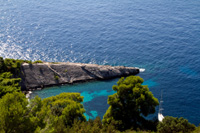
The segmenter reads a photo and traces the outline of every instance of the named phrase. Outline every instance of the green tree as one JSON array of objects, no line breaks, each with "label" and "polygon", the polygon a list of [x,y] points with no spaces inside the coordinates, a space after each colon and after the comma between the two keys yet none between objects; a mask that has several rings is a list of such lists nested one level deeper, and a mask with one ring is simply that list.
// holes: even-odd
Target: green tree
[{"label": "green tree", "polygon": [[[59,129],[59,132],[65,132],[65,129],[72,126],[75,120],[84,121],[86,121],[86,119],[83,113],[85,112],[85,109],[84,109],[82,104],[80,103],[83,101],[83,97],[79,95],[81,94],[79,93],[62,93],[59,95],[55,96],[47,98],[46,98],[42,100],[38,97],[37,97],[30,102],[30,108],[29,106],[30,111],[33,116],[33,118],[32,119],[36,121],[38,127],[37,131],[40,132],[57,132]],[[67,128],[62,128],[65,127]]]},{"label": "green tree", "polygon": [[21,80],[20,75],[22,74],[20,70],[21,66],[21,64],[27,62],[25,63],[29,63],[31,61],[24,60],[6,59],[2,59],[4,58],[0,57],[0,98],[6,94],[8,93],[12,93],[16,91],[20,91],[21,88],[19,84],[20,84]]},{"label": "green tree", "polygon": [[109,123],[114,123],[115,127],[119,130],[124,130],[132,128],[134,129],[141,128],[139,129],[144,129],[143,125],[146,125],[147,121],[144,117],[155,112],[155,108],[159,103],[158,101],[149,90],[147,86],[143,85],[142,86],[143,80],[143,79],[138,76],[130,76],[125,79],[126,78],[122,78],[116,83],[118,84],[113,86],[113,90],[117,92],[116,93],[108,97],[108,103],[110,106],[103,117],[103,124],[106,125],[111,124]]},{"label": "green tree", "polygon": [[5,65],[4,61],[2,57],[0,57],[0,73],[4,72],[5,70]]},{"label": "green tree", "polygon": [[200,125],[196,128],[197,129],[192,132],[193,133],[200,133]]},{"label": "green tree", "polygon": [[185,119],[181,117],[181,118],[174,117],[168,116],[166,116],[161,123],[160,121],[157,127],[157,131],[160,133],[180,133],[178,132],[185,133],[189,133],[195,130],[195,128],[196,128],[194,124],[189,123],[188,120]]},{"label": "green tree", "polygon": [[43,61],[39,60],[35,61],[32,63],[43,63]]},{"label": "green tree", "polygon": [[0,99],[0,132],[10,133],[11,132],[21,133],[24,132],[32,132],[36,129],[33,128],[31,123],[32,123],[28,114],[28,110],[27,108],[28,102],[23,93],[16,92],[9,94],[9,93],[2,97],[2,99]]},{"label": "green tree", "polygon": [[20,77],[20,68],[22,63],[29,63],[32,61],[23,60],[15,59],[11,59],[7,58],[3,60],[2,56],[1,58],[0,56],[0,68],[3,68],[1,69],[2,71],[0,72],[10,72],[12,73],[14,77]]},{"label": "green tree", "polygon": [[12,76],[13,75],[9,72],[5,72],[1,74],[0,75],[0,98],[6,94],[8,93],[12,93],[17,91],[18,92],[20,91],[20,87],[19,82],[22,80],[19,78],[11,78]]}]

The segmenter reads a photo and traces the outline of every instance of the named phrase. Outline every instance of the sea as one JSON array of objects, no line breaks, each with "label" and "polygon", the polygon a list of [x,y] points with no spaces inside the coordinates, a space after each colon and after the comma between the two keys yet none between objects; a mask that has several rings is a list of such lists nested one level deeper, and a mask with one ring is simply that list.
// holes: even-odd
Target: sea
[{"label": "sea", "polygon": [[[144,79],[143,85],[147,85],[154,96],[160,100],[162,91],[163,102],[163,116],[183,117],[193,124],[199,125],[200,121],[200,23],[200,0],[0,0],[0,56],[7,58],[34,60],[39,60],[51,62],[77,62],[103,65],[139,67],[146,70],[137,75]],[[102,118],[109,106],[107,103],[108,96],[116,93],[111,89],[119,79],[90,82],[46,88],[39,91],[33,91],[31,98],[33,98],[37,95],[44,98],[57,95],[63,92],[79,92],[84,98],[83,104],[86,111],[85,116],[89,119],[94,119],[97,115]],[[157,118],[158,106],[156,112],[153,116]]]}]

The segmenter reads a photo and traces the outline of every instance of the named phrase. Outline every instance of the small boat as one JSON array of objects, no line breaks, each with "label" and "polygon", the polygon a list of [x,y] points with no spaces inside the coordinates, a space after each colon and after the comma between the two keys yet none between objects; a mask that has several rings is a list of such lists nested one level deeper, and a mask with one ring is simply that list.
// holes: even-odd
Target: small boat
[{"label": "small boat", "polygon": [[159,122],[162,122],[164,118],[163,113],[162,115],[162,110],[164,110],[162,107],[163,100],[162,99],[162,91],[161,93],[161,97],[160,101],[159,108],[158,118]]},{"label": "small boat", "polygon": [[160,113],[158,113],[158,119],[161,123],[164,118],[164,116]]}]

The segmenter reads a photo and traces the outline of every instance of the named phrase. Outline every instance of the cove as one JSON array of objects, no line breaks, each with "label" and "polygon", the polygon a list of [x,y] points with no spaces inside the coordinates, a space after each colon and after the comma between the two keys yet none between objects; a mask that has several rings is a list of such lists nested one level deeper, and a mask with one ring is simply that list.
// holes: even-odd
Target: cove
[{"label": "cove", "polygon": [[[86,111],[85,115],[87,119],[94,119],[97,117],[95,116],[100,116],[102,118],[109,106],[107,103],[107,99],[109,95],[111,95],[115,93],[116,92],[112,90],[112,86],[116,84],[119,79],[120,78],[115,78],[117,79],[102,81],[95,81],[84,83],[78,83],[71,85],[66,85],[54,87],[45,88],[41,90],[36,90],[32,93],[30,98],[32,99],[33,98],[37,95],[42,98],[46,98],[48,97],[57,95],[63,92],[77,92],[81,94],[81,96],[84,96],[84,99],[83,104]],[[155,84],[156,83],[152,81],[148,81],[143,83],[145,85],[154,86]]]}]

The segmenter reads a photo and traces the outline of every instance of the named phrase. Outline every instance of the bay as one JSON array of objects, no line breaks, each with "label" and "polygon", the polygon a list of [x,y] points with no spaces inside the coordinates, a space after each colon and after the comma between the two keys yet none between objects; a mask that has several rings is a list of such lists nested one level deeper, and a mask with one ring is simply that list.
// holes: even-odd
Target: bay
[{"label": "bay", "polygon": [[[41,0],[0,0],[0,56],[7,58],[34,60],[40,60],[52,62],[72,62],[93,63],[105,65],[118,65],[145,68],[145,72],[138,74],[143,78],[156,98],[160,98],[161,90],[163,90],[164,109],[163,114],[178,117],[184,117],[197,126],[200,122],[200,118],[199,114],[200,106],[200,68],[200,1],[196,0],[191,1],[183,0],[125,0],[121,1],[117,0],[83,0],[85,1],[75,0],[71,1],[67,0],[51,0],[47,1]],[[113,94],[112,85],[116,84],[118,79],[108,81],[96,82],[48,88],[40,91],[34,91],[32,96],[38,95],[43,98],[58,94],[62,92],[80,92],[85,98],[83,103],[86,110],[86,114],[88,118],[93,118],[98,115],[102,117],[108,107],[107,102],[107,96]]]}]

